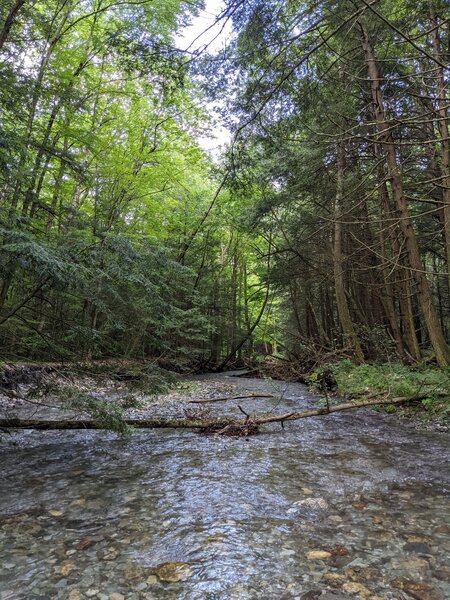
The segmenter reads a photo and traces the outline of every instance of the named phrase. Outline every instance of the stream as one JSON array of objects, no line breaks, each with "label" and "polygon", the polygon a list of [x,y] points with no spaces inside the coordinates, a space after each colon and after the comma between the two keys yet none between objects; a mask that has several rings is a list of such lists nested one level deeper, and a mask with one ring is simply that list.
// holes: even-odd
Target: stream
[{"label": "stream", "polygon": [[[95,431],[24,431],[0,435],[0,599],[130,600],[147,599],[227,600],[266,599],[336,600],[355,599],[442,600],[450,598],[449,539],[449,503],[448,436],[435,432],[420,432],[391,415],[368,410],[359,410],[340,414],[265,427],[261,434],[244,439],[201,434],[184,430],[136,430],[127,443],[111,433]],[[318,401],[303,385],[233,377],[227,374],[199,376],[200,381],[226,381],[235,396],[243,393],[272,394],[278,398],[258,398],[238,401],[246,412],[282,412],[313,407]],[[235,401],[210,404],[211,415],[235,414],[241,416]]]}]

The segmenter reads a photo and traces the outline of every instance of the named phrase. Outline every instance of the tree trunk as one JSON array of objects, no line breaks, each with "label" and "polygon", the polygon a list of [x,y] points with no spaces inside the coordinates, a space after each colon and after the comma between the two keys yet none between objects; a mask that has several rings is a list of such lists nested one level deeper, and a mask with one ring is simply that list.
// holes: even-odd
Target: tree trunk
[{"label": "tree trunk", "polygon": [[403,180],[397,164],[396,150],[389,124],[387,123],[383,99],[380,87],[378,69],[369,39],[366,30],[361,26],[362,34],[362,43],[371,84],[372,98],[378,133],[386,159],[390,183],[392,188],[393,196],[399,216],[399,224],[405,240],[405,244],[411,269],[415,279],[417,287],[418,298],[432,347],[435,353],[438,364],[443,367],[450,365],[450,352],[444,337],[436,309],[433,303],[431,290],[420,255],[414,230],[411,221],[403,189]]},{"label": "tree trunk", "polygon": [[333,266],[334,278],[336,301],[340,323],[345,337],[353,349],[355,358],[359,362],[364,362],[364,356],[350,314],[344,282],[342,243],[342,210],[344,175],[344,153],[343,142],[338,142],[337,157],[337,181],[334,217]]},{"label": "tree trunk", "polygon": [[16,1],[11,8],[8,14],[2,29],[0,32],[0,51],[5,43],[8,36],[10,30],[16,19],[18,13],[21,7],[25,4],[25,0],[16,0]]},{"label": "tree trunk", "polygon": [[[448,121],[448,100],[446,94],[446,86],[443,67],[437,65],[435,68],[438,94],[437,101],[437,113],[438,117],[437,122],[441,146],[441,158],[440,165],[442,176],[442,193],[444,224],[445,241],[446,247],[447,271],[450,292],[450,145]],[[434,56],[438,61],[443,62],[437,17],[433,7],[433,2],[430,2],[430,20],[433,28],[432,33],[433,52]]]}]

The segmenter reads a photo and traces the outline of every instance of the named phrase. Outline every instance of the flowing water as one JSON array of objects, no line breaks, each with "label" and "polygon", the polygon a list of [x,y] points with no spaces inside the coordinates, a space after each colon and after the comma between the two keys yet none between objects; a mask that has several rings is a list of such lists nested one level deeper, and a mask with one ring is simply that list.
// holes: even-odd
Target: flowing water
[{"label": "flowing water", "polygon": [[[190,599],[276,599],[331,600],[383,598],[431,600],[450,598],[449,570],[445,565],[449,546],[448,463],[447,437],[441,433],[419,432],[390,416],[367,410],[299,421],[267,428],[259,435],[249,438],[207,436],[180,430],[139,430],[126,444],[110,433],[90,431],[44,432],[20,432],[2,438],[0,486],[0,599]],[[247,412],[302,410],[318,401],[300,384],[275,384],[260,380],[219,376],[232,387],[232,394],[247,391],[283,395],[283,399],[255,399],[238,401]],[[215,414],[238,411],[235,401],[211,405]]]}]

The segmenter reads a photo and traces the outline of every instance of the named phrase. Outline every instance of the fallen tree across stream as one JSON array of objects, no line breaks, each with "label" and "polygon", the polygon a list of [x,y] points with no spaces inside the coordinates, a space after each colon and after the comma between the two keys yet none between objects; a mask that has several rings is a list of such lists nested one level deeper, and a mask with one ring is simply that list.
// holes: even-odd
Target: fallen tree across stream
[{"label": "fallen tree across stream", "polygon": [[[404,397],[385,400],[375,399],[363,402],[351,402],[298,412],[293,412],[267,416],[249,415],[239,406],[240,410],[246,415],[246,419],[220,418],[159,418],[125,419],[124,423],[133,428],[182,428],[197,429],[221,434],[236,435],[247,435],[256,433],[261,425],[279,422],[283,427],[285,422],[298,420],[306,418],[324,416],[334,413],[372,406],[393,405],[422,400],[427,397],[426,393],[409,398]],[[0,429],[16,428],[42,430],[106,429],[105,425],[91,419],[59,419],[47,420],[39,419],[1,418],[0,423]]]}]

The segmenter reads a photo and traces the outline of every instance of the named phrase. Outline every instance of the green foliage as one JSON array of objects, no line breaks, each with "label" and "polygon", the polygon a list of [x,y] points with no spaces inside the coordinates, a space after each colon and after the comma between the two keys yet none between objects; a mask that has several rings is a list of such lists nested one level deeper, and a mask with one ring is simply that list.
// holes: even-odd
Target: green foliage
[{"label": "green foliage", "polygon": [[356,365],[350,361],[344,360],[331,366],[337,382],[339,393],[354,396],[363,395],[373,392],[385,393],[387,397],[393,398],[398,397],[405,397],[409,398],[419,394],[428,394],[430,403],[437,399],[436,394],[450,391],[450,369],[444,369],[430,366],[410,367],[400,363],[384,364],[370,364]]},{"label": "green foliage", "polygon": [[98,398],[90,394],[82,393],[76,388],[66,387],[63,391],[62,397],[64,401],[66,408],[77,413],[86,414],[98,424],[100,428],[108,429],[117,433],[125,439],[129,437],[131,433],[131,428],[123,421],[123,408],[115,402]]}]

